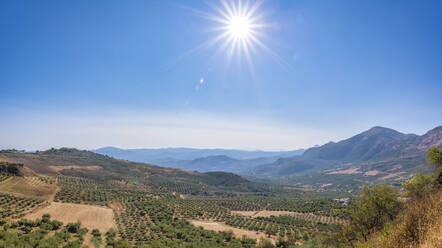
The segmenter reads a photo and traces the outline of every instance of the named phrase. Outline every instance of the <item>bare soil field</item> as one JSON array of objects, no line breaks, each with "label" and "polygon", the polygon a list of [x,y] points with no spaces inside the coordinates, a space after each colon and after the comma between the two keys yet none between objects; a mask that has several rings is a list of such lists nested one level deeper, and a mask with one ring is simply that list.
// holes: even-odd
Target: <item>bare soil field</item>
[{"label": "bare soil field", "polygon": [[114,201],[111,205],[111,207],[117,214],[121,214],[122,210],[123,212],[123,207],[120,202],[115,201],[115,203]]},{"label": "bare soil field", "polygon": [[22,196],[29,197],[37,197],[42,198],[48,200],[54,195],[58,188],[56,185],[50,184],[45,183],[36,177],[11,177],[4,181],[0,182],[0,192],[5,193]]},{"label": "bare soil field", "polygon": [[111,227],[116,229],[116,225],[114,221],[114,215],[113,210],[109,208],[89,205],[66,203],[52,202],[50,205],[33,213],[28,214],[24,218],[33,220],[39,218],[41,218],[43,214],[50,214],[52,219],[55,219],[64,223],[65,224],[72,222],[80,221],[82,226],[86,227],[90,230],[96,228],[103,232],[107,232]]},{"label": "bare soil field", "polygon": [[359,168],[349,168],[347,169],[341,169],[328,171],[327,175],[328,174],[345,174],[347,175],[352,174],[356,174],[360,173]]},{"label": "bare soil field", "polygon": [[386,180],[391,178],[400,177],[401,175],[405,173],[406,172],[400,172],[396,173],[392,173],[380,178],[382,180]]},{"label": "bare soil field", "polygon": [[220,231],[226,232],[228,231],[232,231],[234,236],[237,238],[241,238],[244,236],[249,237],[247,238],[255,239],[259,242],[260,238],[264,238],[270,240],[274,245],[276,242],[276,238],[275,236],[271,236],[270,238],[265,234],[261,232],[251,231],[232,227],[220,222],[207,221],[193,220],[188,220],[190,223],[198,227],[202,227],[207,230]]},{"label": "bare soil field", "polygon": [[311,213],[303,213],[287,211],[274,211],[265,210],[261,211],[231,211],[231,213],[240,215],[254,218],[259,217],[264,217],[277,216],[286,215],[295,217],[315,222],[330,223],[343,223],[344,221],[337,218],[330,217],[326,216],[315,215]]},{"label": "bare soil field", "polygon": [[372,171],[368,171],[364,173],[364,176],[375,176],[379,174],[380,172],[377,170],[370,170]]}]

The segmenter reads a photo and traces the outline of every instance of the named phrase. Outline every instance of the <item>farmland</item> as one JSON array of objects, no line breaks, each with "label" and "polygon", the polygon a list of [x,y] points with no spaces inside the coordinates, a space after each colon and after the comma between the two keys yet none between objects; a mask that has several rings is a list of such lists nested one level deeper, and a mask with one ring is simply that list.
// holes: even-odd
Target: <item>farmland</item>
[{"label": "farmland", "polygon": [[115,228],[113,211],[109,208],[102,207],[96,206],[79,204],[65,203],[52,202],[51,204],[45,207],[24,216],[25,219],[34,220],[42,218],[43,215],[48,214],[54,219],[60,221],[64,223],[76,222],[80,222],[83,226],[89,229],[98,229],[103,232],[105,232],[112,228]]},{"label": "farmland", "polygon": [[[315,239],[318,234],[334,230],[342,222],[340,218],[344,205],[323,196],[319,196],[306,205],[296,203],[305,197],[296,192],[292,197],[284,199],[272,197],[234,197],[196,196],[188,195],[184,197],[174,193],[167,193],[151,192],[134,188],[123,188],[116,185],[104,184],[90,179],[62,176],[57,176],[55,182],[59,185],[60,189],[54,201],[87,204],[111,207],[114,212],[118,236],[135,244],[155,245],[153,244],[174,245],[184,244],[196,241],[188,237],[182,238],[183,233],[195,232],[199,235],[209,235],[210,230],[223,231],[232,230],[233,234],[232,238],[245,236],[253,239],[260,238],[270,239],[274,243],[279,239],[285,239],[293,235],[299,238],[299,242],[306,242],[311,239]],[[239,211],[259,211],[256,216],[241,215]],[[196,227],[192,223],[207,229],[208,233]],[[274,215],[268,214],[264,217],[261,213],[275,213]],[[281,211],[272,211],[264,209],[277,209]],[[289,200],[296,196],[298,200]]]},{"label": "farmland", "polygon": [[[134,247],[181,247],[191,245],[198,247],[253,247],[265,244],[265,240],[276,245],[282,241],[294,244],[307,244],[316,242],[324,235],[337,229],[339,225],[345,223],[345,204],[332,200],[339,195],[348,195],[337,193],[319,193],[292,189],[279,186],[252,182],[231,173],[206,173],[188,172],[175,169],[158,167],[114,159],[104,156],[76,150],[61,149],[29,154],[14,154],[8,156],[8,161],[17,161],[25,164],[29,163],[40,173],[29,176],[5,175],[0,184],[4,204],[0,206],[3,211],[3,218],[8,218],[12,221],[18,218],[24,218],[30,221],[37,221],[49,214],[52,219],[65,223],[81,223],[81,227],[90,230],[96,229],[102,234],[107,232],[117,240],[123,240]],[[106,241],[98,242],[98,237],[89,233],[84,235],[85,244],[94,247],[101,247]]]}]

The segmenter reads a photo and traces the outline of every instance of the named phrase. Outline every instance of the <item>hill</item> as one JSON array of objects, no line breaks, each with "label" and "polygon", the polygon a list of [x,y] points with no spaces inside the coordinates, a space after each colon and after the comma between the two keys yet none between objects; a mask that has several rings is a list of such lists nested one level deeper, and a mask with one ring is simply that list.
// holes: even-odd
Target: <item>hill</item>
[{"label": "hill", "polygon": [[223,171],[237,173],[243,173],[257,165],[274,162],[281,157],[290,157],[300,155],[305,151],[302,149],[287,151],[274,152],[264,151],[251,151],[228,149],[204,149],[182,148],[139,149],[121,149],[113,147],[104,147],[92,151],[97,153],[110,156],[116,158],[165,166],[189,170],[195,170],[203,172],[210,171]]},{"label": "hill", "polygon": [[211,156],[197,158],[192,160],[176,160],[172,159],[164,161],[157,161],[156,164],[162,166],[177,168],[187,170],[203,172],[216,171],[222,171],[235,173],[240,174],[245,174],[251,169],[255,166],[276,161],[279,157],[263,157],[251,159],[236,159],[223,155],[217,155]]},{"label": "hill", "polygon": [[413,134],[404,134],[389,128],[379,127],[374,127],[362,133],[336,143],[331,142],[322,146],[308,149],[301,157],[328,160],[336,160],[344,162],[355,162],[378,161],[388,159],[394,157],[399,157],[422,154],[432,146],[440,146],[442,141],[442,125],[432,130],[421,136]]},{"label": "hill", "polygon": [[285,183],[299,183],[319,186],[324,185],[351,185],[369,183],[380,181],[395,181],[407,179],[412,174],[420,170],[427,170],[425,159],[425,151],[432,146],[442,147],[442,126],[438,126],[421,136],[413,134],[404,134],[388,128],[380,127],[374,127],[362,133],[338,142],[330,142],[325,145],[308,149],[300,156],[279,159],[273,163],[257,166],[250,171],[251,175],[261,178],[268,178]]},{"label": "hill", "polygon": [[242,192],[268,192],[272,186],[251,182],[239,176],[229,173],[222,172],[214,173],[200,173],[171,168],[161,167],[143,163],[132,162],[125,160],[116,159],[96,153],[69,148],[62,148],[32,153],[14,152],[4,152],[0,153],[0,161],[6,161],[19,163],[39,174],[50,175],[62,175],[88,178],[105,183],[110,183],[124,185],[128,187],[134,186],[140,188],[145,188],[151,191],[158,191],[177,192],[193,194],[228,194]]}]

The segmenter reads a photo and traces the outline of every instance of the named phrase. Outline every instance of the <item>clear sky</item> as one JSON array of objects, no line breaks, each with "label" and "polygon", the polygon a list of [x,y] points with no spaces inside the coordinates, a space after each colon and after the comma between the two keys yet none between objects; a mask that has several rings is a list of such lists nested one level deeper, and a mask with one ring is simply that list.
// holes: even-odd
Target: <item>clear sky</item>
[{"label": "clear sky", "polygon": [[302,148],[346,138],[377,125],[389,127],[402,132],[422,134],[442,123],[442,1],[264,1],[252,15],[259,25],[254,26],[260,44],[252,41],[247,58],[243,49],[234,50],[224,49],[224,40],[214,43],[208,42],[224,32],[216,20],[225,6],[217,1],[154,1],[70,0],[39,1],[3,0],[0,4],[0,148],[43,149],[66,146],[88,149],[111,145],[125,148],[150,147],[213,147],[279,150]]}]

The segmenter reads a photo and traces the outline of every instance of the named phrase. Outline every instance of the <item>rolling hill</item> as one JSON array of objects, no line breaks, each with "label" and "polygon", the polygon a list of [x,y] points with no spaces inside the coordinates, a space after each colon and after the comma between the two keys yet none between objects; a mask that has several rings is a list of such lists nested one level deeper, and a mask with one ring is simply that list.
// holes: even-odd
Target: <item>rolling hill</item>
[{"label": "rolling hill", "polygon": [[157,161],[156,163],[157,165],[170,167],[193,171],[205,172],[216,171],[221,171],[234,173],[241,174],[245,174],[251,169],[255,166],[263,164],[270,163],[276,161],[279,157],[263,157],[251,159],[236,159],[223,155],[216,155],[210,156],[197,158],[192,160],[180,160],[172,159],[164,161]]},{"label": "rolling hill", "polygon": [[227,150],[229,149],[204,149],[182,148],[139,149],[121,149],[113,147],[105,147],[92,151],[97,153],[110,156],[115,158],[124,159],[132,161],[141,162],[163,166],[203,172],[214,171],[221,171],[244,174],[255,166],[273,162],[282,157],[290,157],[300,155],[305,151],[303,149],[277,152],[261,151]]},{"label": "rolling hill", "polygon": [[32,153],[18,152],[0,152],[0,161],[14,162],[22,164],[36,173],[46,175],[59,175],[81,177],[87,178],[102,182],[135,187],[152,191],[179,192],[194,194],[230,194],[233,192],[244,192],[248,193],[259,192],[269,192],[276,187],[264,184],[252,182],[234,174],[225,172],[211,173],[201,173],[163,167],[117,159],[88,151],[83,151],[71,148],[62,148]]}]

